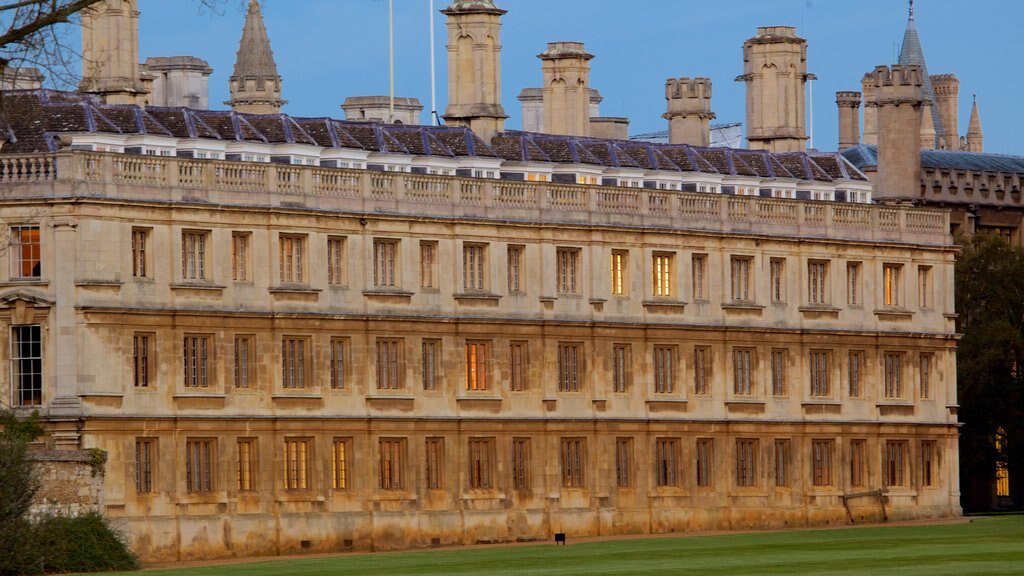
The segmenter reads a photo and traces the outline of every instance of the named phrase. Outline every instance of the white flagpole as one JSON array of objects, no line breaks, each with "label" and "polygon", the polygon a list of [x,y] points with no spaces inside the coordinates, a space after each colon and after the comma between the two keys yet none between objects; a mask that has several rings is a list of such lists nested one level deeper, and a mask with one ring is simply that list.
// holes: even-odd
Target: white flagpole
[{"label": "white flagpole", "polygon": [[434,0],[429,0],[429,8],[430,16],[429,21],[430,31],[429,35],[430,43],[430,62],[431,84],[431,122],[433,126],[437,126],[436,87],[436,73],[435,50],[435,36],[434,13]]},{"label": "white flagpole", "polygon": [[388,15],[389,37],[389,82],[390,88],[389,111],[389,122],[393,124],[395,117],[395,90],[394,45],[393,22],[393,0],[389,0]]}]

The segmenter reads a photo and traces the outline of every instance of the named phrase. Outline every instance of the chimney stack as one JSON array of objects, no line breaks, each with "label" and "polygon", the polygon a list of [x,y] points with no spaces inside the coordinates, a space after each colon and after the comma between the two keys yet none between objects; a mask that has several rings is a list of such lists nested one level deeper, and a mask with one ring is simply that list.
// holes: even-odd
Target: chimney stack
[{"label": "chimney stack", "polygon": [[705,147],[710,145],[710,121],[717,116],[711,111],[712,81],[707,77],[667,79],[666,86],[667,113],[662,116],[669,121],[669,140],[671,144],[686,144]]},{"label": "chimney stack", "polygon": [[860,144],[860,110],[862,96],[861,92],[844,91],[836,93],[836,103],[838,107],[839,119],[839,136],[838,149],[842,150],[856,146]]},{"label": "chimney stack", "polygon": [[878,145],[878,120],[877,105],[875,101],[874,73],[868,72],[862,79],[862,87],[864,110],[863,114],[864,118],[862,143],[866,145]]},{"label": "chimney stack", "polygon": [[938,108],[939,115],[944,133],[942,134],[940,139],[943,149],[957,149],[959,130],[958,122],[959,80],[954,74],[939,74],[930,76],[935,96],[935,104]]},{"label": "chimney stack", "polygon": [[147,92],[140,77],[138,42],[138,15],[137,0],[102,0],[96,4],[82,10],[82,40],[83,78],[78,90],[86,93],[97,94],[108,104],[135,104],[144,105]]},{"label": "chimney stack", "polygon": [[758,27],[756,36],[747,40],[743,45],[744,61],[744,74],[735,80],[747,82],[747,137],[749,148],[774,152],[798,152],[806,150],[807,135],[805,110],[806,106],[805,89],[807,80],[813,80],[814,76],[807,73],[806,59],[807,41],[797,36],[795,28],[786,26]]},{"label": "chimney stack", "polygon": [[488,143],[496,133],[503,132],[507,116],[501,104],[500,95],[500,72],[501,49],[500,38],[501,18],[507,11],[499,9],[491,0],[456,0],[447,9],[441,11],[447,16],[448,40],[448,77],[449,86],[448,105],[444,115],[445,121],[450,125],[467,127],[483,140]]},{"label": "chimney stack", "polygon": [[582,136],[590,136],[590,106],[591,92],[589,86],[590,61],[594,56],[586,51],[582,42],[550,42],[546,51],[537,56],[542,60],[543,80],[544,132],[551,134]]}]

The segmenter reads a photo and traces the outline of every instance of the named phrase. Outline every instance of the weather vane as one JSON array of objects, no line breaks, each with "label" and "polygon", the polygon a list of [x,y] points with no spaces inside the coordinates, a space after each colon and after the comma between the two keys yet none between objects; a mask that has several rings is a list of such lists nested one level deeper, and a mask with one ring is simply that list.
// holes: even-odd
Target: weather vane
[{"label": "weather vane", "polygon": [[914,18],[914,1],[916,0],[909,0],[909,17],[912,21]]}]

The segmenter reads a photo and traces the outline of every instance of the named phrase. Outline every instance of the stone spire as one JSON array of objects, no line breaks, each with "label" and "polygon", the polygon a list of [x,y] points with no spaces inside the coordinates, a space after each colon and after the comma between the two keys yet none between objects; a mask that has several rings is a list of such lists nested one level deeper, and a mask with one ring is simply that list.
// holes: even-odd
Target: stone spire
[{"label": "stone spire", "polygon": [[230,87],[231,99],[225,103],[237,112],[260,114],[276,114],[287,101],[281,99],[281,78],[278,74],[258,0],[250,0],[233,74],[230,78]]},{"label": "stone spire", "polygon": [[936,131],[933,123],[932,106],[926,101],[922,104],[921,113],[920,147],[924,150],[936,149]]},{"label": "stone spire", "polygon": [[946,131],[942,121],[939,108],[936,104],[936,98],[932,83],[929,76],[924,53],[916,25],[914,14],[914,0],[910,0],[909,17],[903,40],[898,63],[903,66],[920,66],[924,80],[922,95],[926,101],[931,103],[932,122],[936,132],[937,142],[939,137],[946,136]]},{"label": "stone spire", "polygon": [[975,95],[972,108],[967,136],[967,143],[966,150],[973,152],[983,152],[983,134],[976,97]]}]

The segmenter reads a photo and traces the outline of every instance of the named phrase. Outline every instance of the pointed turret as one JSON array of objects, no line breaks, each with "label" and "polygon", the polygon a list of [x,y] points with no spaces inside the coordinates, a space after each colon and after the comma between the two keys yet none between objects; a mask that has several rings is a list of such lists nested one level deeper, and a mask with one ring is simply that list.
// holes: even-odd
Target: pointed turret
[{"label": "pointed turret", "polygon": [[973,152],[983,152],[983,137],[984,139],[977,102],[976,95],[974,98],[967,136],[967,150]]},{"label": "pointed turret", "polygon": [[932,107],[926,100],[921,107],[921,118],[920,145],[921,149],[926,150],[935,149],[937,140],[936,136],[936,132],[933,121],[932,111]]},{"label": "pointed turret", "polygon": [[281,78],[278,73],[258,0],[250,0],[233,74],[230,78],[230,87],[231,99],[225,103],[238,112],[261,114],[276,114],[287,101],[281,99]]},{"label": "pointed turret", "polygon": [[936,100],[935,94],[931,80],[928,74],[924,52],[916,26],[914,10],[914,0],[909,1],[909,15],[898,63],[903,66],[919,66],[922,70],[924,82],[922,95],[927,102],[931,103],[932,122],[936,133],[936,145],[939,137],[946,135],[939,109],[935,104]]}]

